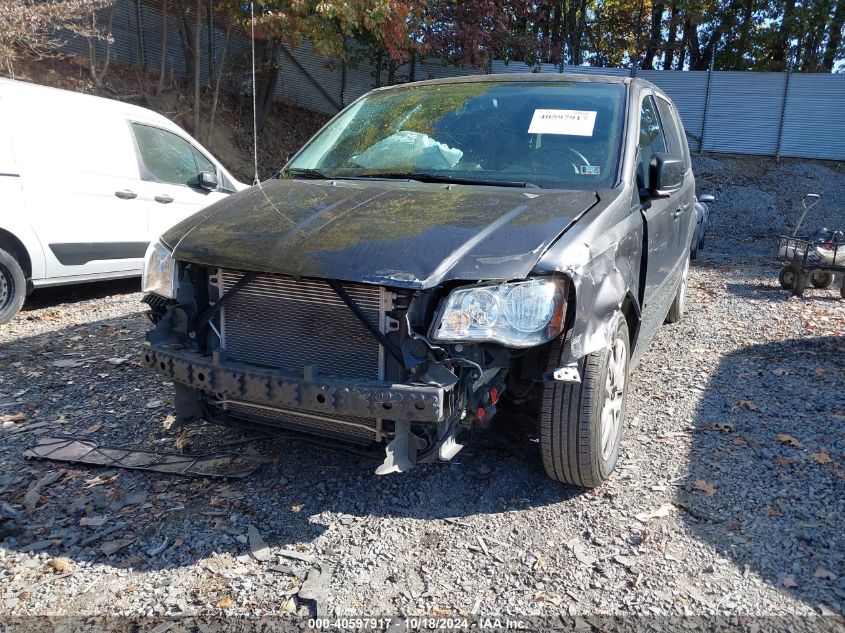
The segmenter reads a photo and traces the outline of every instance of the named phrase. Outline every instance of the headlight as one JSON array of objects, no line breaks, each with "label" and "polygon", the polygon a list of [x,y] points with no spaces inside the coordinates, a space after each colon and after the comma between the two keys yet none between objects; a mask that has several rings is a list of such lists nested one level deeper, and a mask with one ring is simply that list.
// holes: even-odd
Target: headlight
[{"label": "headlight", "polygon": [[459,288],[451,292],[438,314],[431,335],[432,340],[440,342],[455,342],[488,341],[515,347],[526,347],[542,343],[560,334],[563,329],[567,291],[565,279],[535,279],[522,282]]},{"label": "headlight", "polygon": [[159,241],[154,241],[148,248],[146,252],[142,277],[142,291],[146,293],[153,293],[162,297],[174,299],[176,295],[177,278],[176,271],[176,262],[171,258],[172,251]]}]

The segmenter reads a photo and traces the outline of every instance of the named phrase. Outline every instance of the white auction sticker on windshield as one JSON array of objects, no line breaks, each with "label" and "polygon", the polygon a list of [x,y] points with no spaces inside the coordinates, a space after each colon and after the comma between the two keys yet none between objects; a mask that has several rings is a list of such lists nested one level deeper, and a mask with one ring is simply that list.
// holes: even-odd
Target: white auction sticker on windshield
[{"label": "white auction sticker on windshield", "polygon": [[554,109],[536,109],[534,113],[528,130],[528,134],[549,134],[583,136],[592,136],[596,118],[597,111],[562,110]]}]

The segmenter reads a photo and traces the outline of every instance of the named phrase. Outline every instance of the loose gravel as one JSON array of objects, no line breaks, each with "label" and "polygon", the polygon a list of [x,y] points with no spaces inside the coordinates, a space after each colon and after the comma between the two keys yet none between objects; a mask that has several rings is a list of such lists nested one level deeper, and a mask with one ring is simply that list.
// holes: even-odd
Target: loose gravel
[{"label": "loose gravel", "polygon": [[148,325],[135,281],[38,292],[0,335],[0,617],[47,615],[210,616],[303,614],[461,616],[484,614],[585,616],[595,614],[774,616],[845,614],[845,303],[836,290],[809,290],[801,300],[778,288],[774,236],[792,227],[804,192],[819,191],[825,197],[810,225],[845,229],[845,178],[840,165],[702,157],[696,160],[700,191],[717,194],[707,246],[692,267],[688,313],[680,324],[663,327],[633,376],[619,470],[604,487],[587,492],[555,484],[543,475],[531,426],[516,413],[507,413],[454,460],[379,479],[372,461],[304,444],[259,440],[227,447],[266,455],[271,461],[245,480],[223,481],[25,460],[20,453],[43,436],[75,435],[111,445],[167,451],[205,452],[245,437],[237,432],[197,425],[179,429],[172,427],[171,384],[139,368],[135,358]]}]

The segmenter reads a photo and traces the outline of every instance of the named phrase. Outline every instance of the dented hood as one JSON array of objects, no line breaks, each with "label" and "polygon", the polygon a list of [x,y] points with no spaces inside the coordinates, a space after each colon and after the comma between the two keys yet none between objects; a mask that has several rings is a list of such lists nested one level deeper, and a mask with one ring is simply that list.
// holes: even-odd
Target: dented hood
[{"label": "dented hood", "polygon": [[525,278],[543,253],[573,221],[599,201],[595,192],[436,184],[376,180],[272,180],[218,202],[173,227],[161,237],[178,260],[211,266],[413,288],[428,288],[449,280],[497,280]]}]

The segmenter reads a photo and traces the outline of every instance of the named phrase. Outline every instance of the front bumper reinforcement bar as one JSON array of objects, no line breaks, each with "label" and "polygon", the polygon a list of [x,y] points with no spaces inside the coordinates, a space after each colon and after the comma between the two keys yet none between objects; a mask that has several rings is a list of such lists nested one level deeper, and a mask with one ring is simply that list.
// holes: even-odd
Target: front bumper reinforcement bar
[{"label": "front bumper reinforcement bar", "polygon": [[448,418],[446,389],[438,386],[418,384],[394,384],[380,381],[350,380],[317,375],[308,377],[308,368],[301,378],[290,373],[230,361],[214,364],[211,357],[190,351],[147,347],[141,357],[142,364],[176,382],[201,391],[213,396],[225,396],[274,407],[289,408],[316,413],[387,419],[397,421],[440,422]]}]

